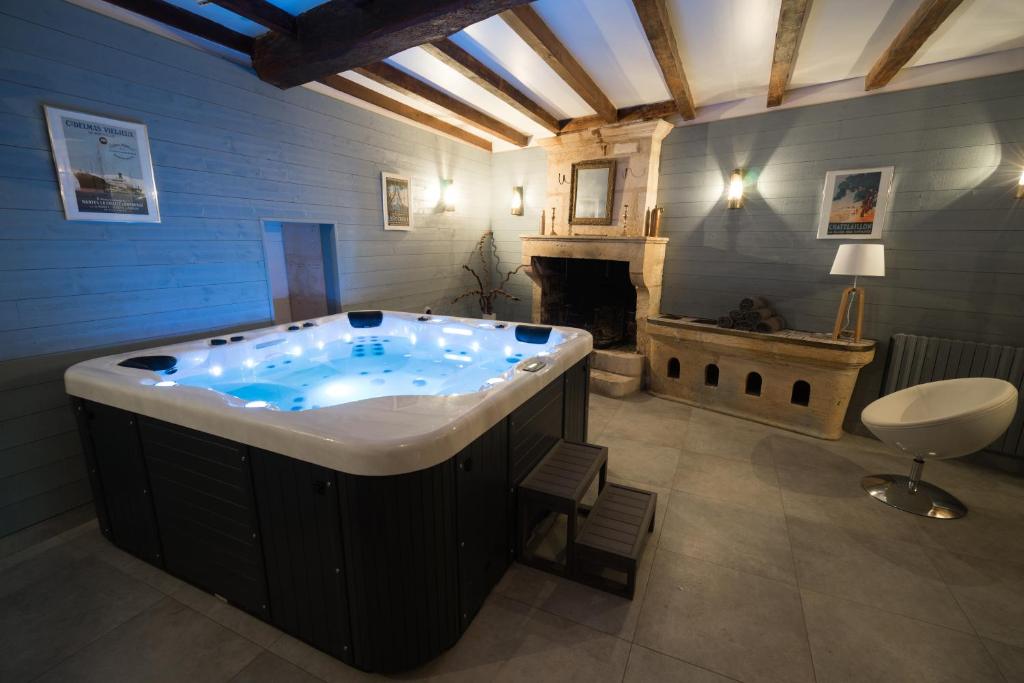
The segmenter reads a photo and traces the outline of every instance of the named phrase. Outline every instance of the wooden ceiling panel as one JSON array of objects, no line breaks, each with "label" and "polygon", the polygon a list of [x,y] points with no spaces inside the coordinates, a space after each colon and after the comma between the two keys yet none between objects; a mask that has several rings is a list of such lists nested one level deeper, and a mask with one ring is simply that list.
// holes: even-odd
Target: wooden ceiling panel
[{"label": "wooden ceiling panel", "polygon": [[[674,99],[661,102],[639,105],[618,109],[616,117],[616,123],[629,123],[668,117],[678,114],[678,106]],[[599,116],[573,118],[562,122],[561,133],[569,133],[599,127],[606,124]]]},{"label": "wooden ceiling panel", "polygon": [[583,99],[604,120],[610,123],[615,121],[617,114],[616,108],[570,52],[555,35],[536,12],[526,4],[500,13],[501,17],[513,31],[537,53],[559,77]]},{"label": "wooden ceiling panel", "polygon": [[812,0],[782,0],[775,40],[767,103],[767,107],[775,107],[782,103],[785,92],[789,85],[796,62],[799,46],[810,11]]},{"label": "wooden ceiling panel", "polygon": [[[863,76],[865,89],[912,87],[1008,72],[1024,66],[1024,0],[858,0],[858,12],[849,13],[849,0],[745,0],[738,15],[735,0],[536,0],[297,0],[73,0],[95,10],[159,33],[153,21],[199,38],[195,45],[235,61],[239,58],[211,46],[212,42],[248,56],[262,79],[283,88],[317,80],[347,95],[479,146],[526,146],[531,137],[583,130],[609,124],[676,116],[694,120],[699,97],[702,120],[764,112],[766,86],[768,108],[799,103],[786,91],[801,88],[800,103],[807,104],[855,97]],[[902,70],[920,66],[905,78],[891,82]],[[111,5],[141,16],[136,18],[104,6]]]},{"label": "wooden ceiling panel", "polygon": [[633,0],[634,6],[642,24],[649,43],[661,70],[664,80],[680,114],[684,120],[691,120],[697,116],[692,96],[679,53],[678,44],[669,16],[665,0]]},{"label": "wooden ceiling panel", "polygon": [[252,38],[199,15],[189,12],[162,0],[106,0],[111,4],[188,33],[246,54],[251,54],[254,43]]},{"label": "wooden ceiling panel", "polygon": [[524,147],[529,143],[529,137],[510,126],[417,78],[385,62],[380,62],[353,70],[358,74],[394,89],[408,96],[425,100],[454,114],[466,122],[517,146]]},{"label": "wooden ceiling panel", "polygon": [[295,17],[265,0],[208,0],[211,2],[238,15],[256,23],[271,31],[294,37],[296,36],[296,24]]},{"label": "wooden ceiling panel", "polygon": [[441,120],[416,108],[388,97],[363,85],[338,75],[329,75],[318,81],[324,85],[385,110],[394,113],[488,151],[492,151],[492,146],[489,141],[472,134],[460,127]]},{"label": "wooden ceiling panel", "polygon": [[429,54],[488,92],[551,132],[557,133],[559,129],[559,122],[554,116],[468,52],[449,39],[445,39],[421,46]]},{"label": "wooden ceiling panel", "polygon": [[865,90],[872,90],[884,87],[917,52],[925,42],[960,5],[963,0],[924,0],[900,31],[892,42],[875,63],[865,79]]},{"label": "wooden ceiling panel", "polygon": [[527,0],[374,0],[370,2],[353,2],[349,0],[332,0],[299,15],[296,19],[299,39],[271,32],[257,39],[253,51],[253,66],[262,79],[281,88],[287,88],[320,79],[324,76],[372,64],[412,47],[440,40],[470,25],[506,10],[522,5]]}]

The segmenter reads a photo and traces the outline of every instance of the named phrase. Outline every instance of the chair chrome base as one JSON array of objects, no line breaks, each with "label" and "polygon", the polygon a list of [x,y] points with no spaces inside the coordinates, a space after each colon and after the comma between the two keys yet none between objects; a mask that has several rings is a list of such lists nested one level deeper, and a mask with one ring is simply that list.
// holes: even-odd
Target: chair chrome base
[{"label": "chair chrome base", "polygon": [[861,483],[864,490],[876,499],[890,506],[904,511],[923,516],[942,519],[954,519],[962,517],[968,512],[966,506],[951,494],[934,485],[902,475],[883,474],[864,477]]}]

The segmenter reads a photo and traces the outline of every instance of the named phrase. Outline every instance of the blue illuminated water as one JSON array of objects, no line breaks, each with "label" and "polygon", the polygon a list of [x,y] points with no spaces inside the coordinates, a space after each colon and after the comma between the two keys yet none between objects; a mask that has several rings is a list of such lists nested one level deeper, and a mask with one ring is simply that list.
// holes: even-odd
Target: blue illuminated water
[{"label": "blue illuminated water", "polygon": [[480,391],[508,380],[512,368],[526,358],[543,351],[545,347],[501,340],[488,340],[485,335],[430,335],[416,343],[416,337],[379,334],[354,334],[327,342],[305,335],[303,343],[282,343],[261,358],[225,358],[221,362],[214,356],[186,376],[178,375],[174,378],[180,385],[202,387],[236,397],[250,406],[296,412],[383,396],[420,395],[451,395]]}]

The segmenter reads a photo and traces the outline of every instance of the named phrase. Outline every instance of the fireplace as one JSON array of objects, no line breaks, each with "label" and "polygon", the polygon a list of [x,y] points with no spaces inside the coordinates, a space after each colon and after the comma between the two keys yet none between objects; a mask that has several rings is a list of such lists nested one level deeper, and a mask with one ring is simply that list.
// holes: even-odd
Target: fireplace
[{"label": "fireplace", "polygon": [[[522,271],[533,281],[531,320],[536,323],[560,324],[589,330],[597,350],[592,359],[591,387],[594,392],[620,397],[641,387],[643,372],[652,372],[646,357],[649,349],[648,318],[659,314],[667,237],[645,235],[645,216],[656,205],[662,141],[674,126],[663,120],[612,124],[596,129],[565,133],[539,141],[547,153],[546,193],[544,202],[530,211],[543,216],[539,234],[522,234]],[[568,225],[572,183],[566,182],[575,163],[598,159],[615,159],[616,167],[611,225]]]},{"label": "fireplace", "polygon": [[523,272],[534,282],[531,320],[536,323],[561,324],[588,329],[594,337],[594,346],[600,348],[635,346],[635,351],[645,356],[648,344],[646,329],[648,316],[658,316],[661,296],[663,266],[668,239],[663,237],[576,235],[521,235]]},{"label": "fireplace", "polygon": [[570,326],[588,330],[593,336],[595,349],[636,345],[636,320],[637,294],[629,275],[629,263],[625,261],[534,256],[531,263],[533,272],[541,282],[540,321],[545,324]]}]

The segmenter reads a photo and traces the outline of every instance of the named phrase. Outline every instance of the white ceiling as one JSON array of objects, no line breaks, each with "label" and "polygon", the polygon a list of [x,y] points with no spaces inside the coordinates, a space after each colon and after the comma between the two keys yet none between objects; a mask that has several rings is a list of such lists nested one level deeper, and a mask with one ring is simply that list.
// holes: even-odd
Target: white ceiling
[{"label": "white ceiling", "polygon": [[[851,11],[851,4],[842,0],[817,0],[812,6],[791,85],[796,88],[864,76],[917,8],[921,0],[856,0],[856,11]],[[1005,50],[1024,47],[1024,0],[965,0],[922,47],[907,66],[913,67]]]},{"label": "white ceiling", "polygon": [[573,91],[569,89],[546,63],[531,49],[498,17],[492,17],[452,36],[451,39],[514,84],[558,118],[571,118],[590,114],[594,111]]},{"label": "white ceiling", "polygon": [[534,3],[533,7],[615,105],[619,108],[669,99],[669,94],[642,27],[630,0],[544,0]]},{"label": "white ceiling", "polygon": [[[776,28],[781,0],[667,0],[683,64],[699,114],[725,108],[744,115],[764,110]],[[618,108],[670,99],[631,0],[539,0],[532,6]],[[813,0],[790,88],[819,92],[825,84],[863,78],[922,0]],[[965,0],[907,65],[911,67],[946,64],[991,53],[1005,53],[1003,71],[1019,69],[1024,45],[1024,0]],[[595,113],[497,16],[457,32],[451,39],[505,78],[561,120]],[[417,47],[389,58],[389,62],[528,134],[541,138],[551,133]],[[168,1],[249,35],[262,34],[263,28],[216,6],[196,0]],[[471,128],[448,113],[347,72],[347,77],[464,128]],[[957,66],[932,71],[931,83],[982,74]],[[270,0],[294,15],[320,4],[320,0]],[[923,83],[907,68],[892,81],[891,89]],[[1000,54],[982,60],[989,72],[1000,72]],[[848,85],[834,88],[833,100],[860,92]],[[487,132],[472,131],[494,142],[495,150],[512,148]],[[794,91],[786,99],[792,103],[812,101]],[[93,0],[75,0],[98,10],[104,5]]]},{"label": "white ceiling", "polygon": [[766,97],[781,0],[669,0],[672,23],[680,48],[680,54],[692,94],[698,107],[756,96]]}]

